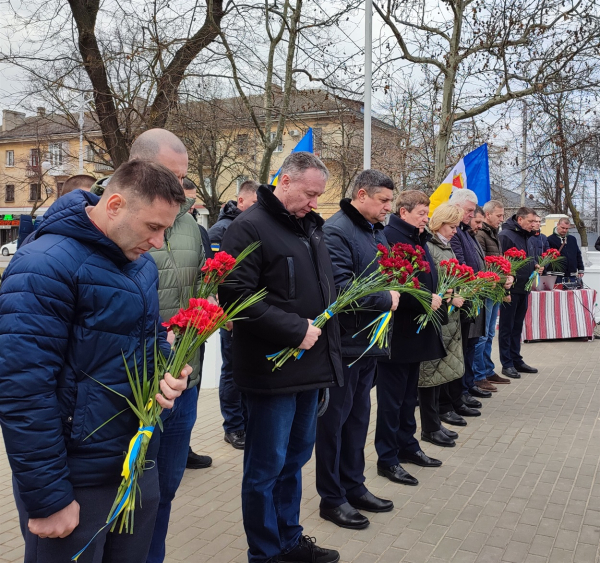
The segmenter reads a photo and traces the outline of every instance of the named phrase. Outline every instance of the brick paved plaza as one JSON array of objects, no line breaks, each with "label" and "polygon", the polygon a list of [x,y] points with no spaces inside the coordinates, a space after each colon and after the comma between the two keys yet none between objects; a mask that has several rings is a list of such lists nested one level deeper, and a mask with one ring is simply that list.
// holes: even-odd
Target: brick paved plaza
[{"label": "brick paved plaza", "polygon": [[[524,345],[525,361],[541,369],[538,375],[528,375],[506,386],[485,402],[481,418],[469,420],[469,426],[461,430],[456,448],[448,449],[423,443],[425,452],[444,461],[439,469],[425,469],[406,464],[406,468],[420,480],[418,488],[396,485],[376,475],[376,457],[373,445],[373,425],[367,441],[367,484],[372,492],[394,500],[394,512],[369,516],[372,524],[364,531],[342,530],[318,517],[319,500],[314,487],[314,459],[306,466],[302,518],[306,533],[316,537],[319,544],[341,550],[341,562],[371,563],[420,562],[485,563],[502,562],[525,563],[596,563],[600,541],[600,445],[598,365],[600,360],[600,342],[565,341]],[[242,454],[224,443],[217,390],[203,390],[192,444],[195,451],[213,456],[213,468],[187,472],[174,505],[167,545],[169,563],[182,561],[210,563],[246,562],[246,545],[241,521],[240,492]],[[22,543],[12,497],[10,471],[4,454],[0,459],[3,513],[0,517],[0,562],[22,561]]]}]

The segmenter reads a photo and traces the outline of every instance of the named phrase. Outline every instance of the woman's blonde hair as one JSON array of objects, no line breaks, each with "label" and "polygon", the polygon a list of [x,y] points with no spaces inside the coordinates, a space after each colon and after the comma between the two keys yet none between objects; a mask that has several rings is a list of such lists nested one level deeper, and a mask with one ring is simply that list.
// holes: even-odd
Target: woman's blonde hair
[{"label": "woman's blonde hair", "polygon": [[464,214],[464,211],[456,206],[446,203],[437,207],[434,211],[429,222],[429,229],[435,233],[445,224],[458,225],[462,219]]}]

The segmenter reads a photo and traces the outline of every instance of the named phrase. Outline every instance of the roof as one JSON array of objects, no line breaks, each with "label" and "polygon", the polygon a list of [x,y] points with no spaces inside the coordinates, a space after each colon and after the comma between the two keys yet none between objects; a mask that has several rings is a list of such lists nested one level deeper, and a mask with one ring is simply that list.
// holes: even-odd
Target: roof
[{"label": "roof", "polygon": [[[0,142],[7,140],[46,138],[53,136],[79,135],[79,126],[71,122],[66,116],[57,114],[51,114],[43,116],[32,116],[24,118],[24,123],[7,131],[0,131]],[[88,133],[94,131],[99,131],[98,127],[91,115],[88,113],[84,115],[84,131]]]},{"label": "roof", "polygon": [[[521,194],[498,186],[492,185],[491,188],[491,192],[492,198],[502,201],[507,208],[517,208],[521,207]],[[545,209],[546,206],[542,203],[536,200],[530,195],[526,195],[525,201],[525,205],[535,209]]]}]

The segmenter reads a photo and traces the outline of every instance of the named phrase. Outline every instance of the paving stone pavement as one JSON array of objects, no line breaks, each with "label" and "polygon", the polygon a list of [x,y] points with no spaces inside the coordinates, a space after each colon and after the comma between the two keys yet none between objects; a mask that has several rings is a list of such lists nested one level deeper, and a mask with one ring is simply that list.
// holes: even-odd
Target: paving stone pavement
[{"label": "paving stone pavement", "polygon": [[[314,457],[305,469],[301,519],[306,533],[317,538],[319,544],[340,550],[342,562],[379,563],[496,563],[594,563],[599,561],[600,527],[600,431],[599,342],[565,341],[523,345],[525,361],[540,368],[540,374],[524,375],[522,379],[500,387],[492,399],[485,400],[481,418],[473,419],[461,430],[457,447],[449,449],[422,443],[425,452],[444,461],[440,469],[426,469],[406,464],[406,468],[421,481],[418,487],[400,486],[376,475],[376,456],[373,445],[374,427],[372,418],[366,449],[366,482],[371,492],[394,501],[395,508],[391,513],[368,515],[372,524],[363,531],[342,530],[318,517],[319,499],[314,487]],[[242,453],[224,444],[217,390],[202,390],[198,418],[192,440],[194,451],[213,456],[213,466],[206,470],[187,470],[173,508],[167,546],[167,562],[246,563],[246,544],[241,520],[240,495]],[[11,478],[5,454],[0,455],[0,497],[6,510],[0,515],[0,559],[2,563],[22,560],[23,548],[12,497]]]}]

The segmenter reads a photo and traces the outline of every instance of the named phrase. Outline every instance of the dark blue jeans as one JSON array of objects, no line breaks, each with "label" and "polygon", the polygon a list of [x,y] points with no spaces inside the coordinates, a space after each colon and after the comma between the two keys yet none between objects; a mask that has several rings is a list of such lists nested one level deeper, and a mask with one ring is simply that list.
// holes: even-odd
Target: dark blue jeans
[{"label": "dark blue jeans", "polygon": [[500,305],[499,303],[493,303],[489,298],[486,302],[486,323],[487,327],[485,336],[480,337],[475,348],[475,356],[473,364],[474,377],[475,382],[482,381],[494,374],[495,366],[491,358],[492,343],[494,338]]},{"label": "dark blue jeans", "polygon": [[230,433],[238,431],[245,430],[246,422],[246,413],[241,394],[234,382],[233,378],[232,355],[232,332],[221,328],[220,335],[222,362],[221,374],[219,384],[219,395],[221,412],[224,420],[223,426],[226,433]]},{"label": "dark blue jeans", "polygon": [[371,408],[370,393],[372,388],[377,362],[375,357],[364,357],[349,367],[352,358],[343,358],[344,386],[330,389],[329,405],[325,413],[318,420],[315,452],[316,456],[316,489],[321,498],[321,508],[335,508],[347,502],[349,497],[356,498],[366,494],[364,471],[365,467],[364,450],[368,429]]},{"label": "dark blue jeans", "polygon": [[248,554],[249,563],[263,563],[294,548],[298,542],[303,530],[299,523],[300,507],[302,491],[302,468],[311,457],[316,434],[318,390],[314,390],[293,394],[273,395],[245,394],[248,416],[244,457],[242,487],[242,505],[243,521],[249,547]]},{"label": "dark blue jeans", "polygon": [[172,501],[182,480],[186,465],[188,455],[191,433],[197,417],[198,388],[197,386],[185,391],[175,402],[173,409],[164,411],[162,418],[164,430],[160,436],[160,445],[157,458],[159,477],[160,500],[150,548],[147,559],[147,563],[163,563],[165,556],[165,543],[168,527]]},{"label": "dark blue jeans", "polygon": [[378,464],[383,467],[387,467],[399,464],[400,453],[414,453],[420,450],[420,446],[415,434],[417,427],[415,417],[415,409],[417,404],[420,363],[396,363],[379,360],[377,366],[377,379],[376,383],[377,399],[377,414],[375,438],[375,446],[378,456]]},{"label": "dark blue jeans", "polygon": [[528,300],[529,294],[518,294],[512,293],[510,303],[503,303],[500,309],[499,332],[499,348],[500,358],[503,368],[516,367],[523,364],[523,358],[520,352],[521,348],[521,339],[523,326],[528,307]]}]

